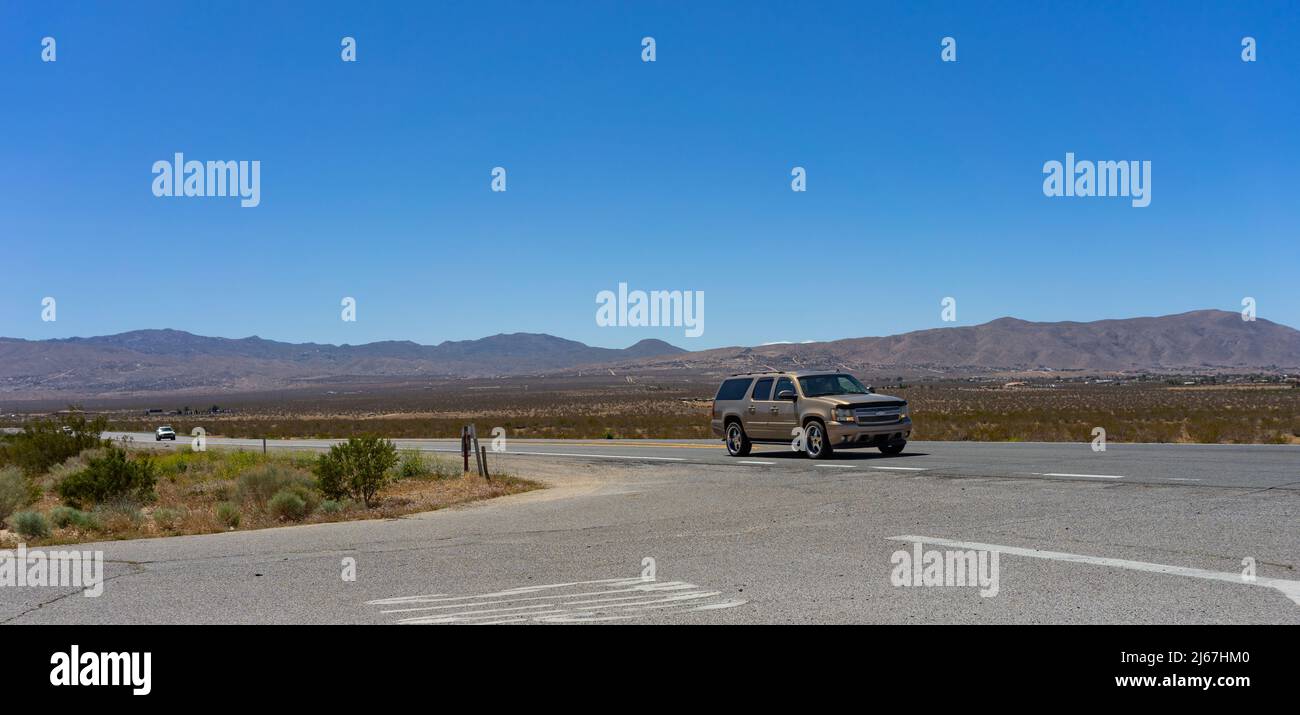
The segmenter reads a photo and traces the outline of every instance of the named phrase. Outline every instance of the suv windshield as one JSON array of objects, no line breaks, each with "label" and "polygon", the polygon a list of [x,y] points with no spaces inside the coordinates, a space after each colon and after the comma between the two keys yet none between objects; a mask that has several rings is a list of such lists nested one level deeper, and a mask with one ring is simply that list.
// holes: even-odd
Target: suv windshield
[{"label": "suv windshield", "polygon": [[835,374],[831,375],[816,375],[797,378],[805,396],[812,397],[847,394],[869,394],[867,388],[853,376],[846,374]]}]

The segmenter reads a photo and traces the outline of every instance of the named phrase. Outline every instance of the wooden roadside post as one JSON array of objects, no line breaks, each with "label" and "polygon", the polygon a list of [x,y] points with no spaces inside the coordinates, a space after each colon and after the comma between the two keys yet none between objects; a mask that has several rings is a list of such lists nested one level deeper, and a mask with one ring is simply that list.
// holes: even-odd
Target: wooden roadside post
[{"label": "wooden roadside post", "polygon": [[265,455],[267,452],[267,446],[266,439],[265,436],[262,440],[263,454]]},{"label": "wooden roadside post", "polygon": [[490,482],[490,473],[487,462],[487,449],[483,446],[479,446],[480,454],[480,459],[482,467],[483,476]]},{"label": "wooden roadside post", "polygon": [[484,476],[484,461],[480,449],[475,424],[470,424],[469,429],[472,442],[471,447],[475,454],[476,465],[479,476]]},{"label": "wooden roadside post", "polygon": [[475,424],[470,424],[462,428],[462,447],[463,469],[467,474],[469,465],[469,454],[473,454],[478,475],[486,477],[486,459],[482,448],[479,444]]},{"label": "wooden roadside post", "polygon": [[461,448],[463,460],[463,473],[468,473],[469,446],[469,426],[463,426],[461,436]]}]

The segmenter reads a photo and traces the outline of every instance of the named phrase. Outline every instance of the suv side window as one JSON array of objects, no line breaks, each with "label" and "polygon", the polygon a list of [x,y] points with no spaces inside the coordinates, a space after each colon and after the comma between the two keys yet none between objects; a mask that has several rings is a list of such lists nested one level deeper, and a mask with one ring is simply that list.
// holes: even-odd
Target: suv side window
[{"label": "suv side window", "polygon": [[793,392],[797,395],[793,382],[790,378],[784,377],[780,377],[776,383],[775,389],[773,393],[773,399],[783,391],[787,390]]},{"label": "suv side window", "polygon": [[732,378],[724,381],[721,386],[715,398],[715,401],[727,401],[744,399],[753,378]]},{"label": "suv side window", "polygon": [[752,399],[762,401],[770,400],[771,396],[771,390],[773,382],[773,378],[761,378],[755,384],[753,392]]}]

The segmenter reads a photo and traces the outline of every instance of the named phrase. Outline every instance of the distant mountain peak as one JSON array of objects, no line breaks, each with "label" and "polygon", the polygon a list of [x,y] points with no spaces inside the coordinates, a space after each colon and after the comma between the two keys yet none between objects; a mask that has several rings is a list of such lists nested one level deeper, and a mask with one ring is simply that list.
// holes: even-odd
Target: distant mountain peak
[{"label": "distant mountain peak", "polygon": [[639,340],[639,341],[624,350],[626,353],[640,357],[647,357],[663,355],[672,355],[684,353],[688,351],[662,340],[653,338]]}]

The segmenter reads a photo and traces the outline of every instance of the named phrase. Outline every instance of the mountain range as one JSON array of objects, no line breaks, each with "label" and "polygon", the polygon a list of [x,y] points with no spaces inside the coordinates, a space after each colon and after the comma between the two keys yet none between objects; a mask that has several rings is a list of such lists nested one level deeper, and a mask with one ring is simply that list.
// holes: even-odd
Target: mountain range
[{"label": "mountain range", "polygon": [[901,372],[967,375],[1020,371],[1063,370],[1102,372],[1147,372],[1260,370],[1285,371],[1300,367],[1300,330],[1262,319],[1244,321],[1239,313],[1216,310],[1202,310],[1167,316],[1090,321],[1033,322],[1007,317],[978,325],[928,329],[891,336],[856,338],[817,343],[765,345],[751,348],[728,348],[657,357],[635,362],[640,368],[713,367],[737,370],[765,368],[792,369],[812,366],[845,367],[856,370],[890,369]]},{"label": "mountain range", "polygon": [[572,373],[581,369],[719,372],[766,368],[835,368],[957,375],[1050,369],[1104,372],[1158,372],[1222,370],[1289,370],[1300,366],[1300,331],[1262,319],[1246,321],[1236,312],[1205,310],[1174,315],[1079,322],[1032,322],[1006,317],[979,325],[937,328],[884,337],[864,337],[816,343],[732,347],[690,352],[659,340],[643,340],[625,349],[598,348],[546,334],[516,333],[428,346],[406,341],[385,341],[361,345],[295,344],[254,337],[235,339],[201,336],[178,330],[142,330],[97,337],[39,340],[0,338],[0,395],[12,399],[217,391],[247,392],[367,378],[443,378]]}]

